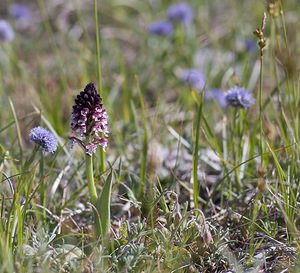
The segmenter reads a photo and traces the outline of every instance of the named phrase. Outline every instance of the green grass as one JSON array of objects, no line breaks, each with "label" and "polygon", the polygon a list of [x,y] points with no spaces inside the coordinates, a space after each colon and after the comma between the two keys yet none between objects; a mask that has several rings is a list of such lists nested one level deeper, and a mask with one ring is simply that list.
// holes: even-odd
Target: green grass
[{"label": "green grass", "polygon": [[[17,36],[11,43],[0,42],[0,272],[213,272],[299,272],[299,209],[300,199],[299,106],[300,100],[299,63],[300,36],[297,30],[300,9],[297,0],[285,1],[279,14],[268,6],[271,2],[280,7],[282,1],[206,1],[190,0],[195,16],[188,28],[175,24],[174,34],[167,37],[150,35],[146,29],[150,22],[164,18],[167,8],[176,1],[105,0],[99,1],[54,1],[36,0],[27,1],[34,13],[26,27],[7,14],[10,1],[0,2],[0,15],[12,24]],[[86,169],[85,155],[79,146],[69,147],[68,137],[72,135],[70,127],[70,114],[75,98],[88,82],[95,82],[109,116],[109,142],[105,154],[99,149]],[[235,85],[247,88],[257,100],[248,110],[220,107],[216,101],[208,101],[204,95],[179,81],[183,70],[196,67],[205,75],[205,92],[216,87],[225,91]],[[60,147],[54,154],[44,154],[28,140],[29,130],[38,125],[45,127],[55,135]],[[257,44],[257,37],[253,33],[261,24],[264,12],[267,16],[264,33],[267,43],[261,59],[259,46],[248,51],[245,45],[247,40]],[[97,194],[91,198],[87,181],[93,176]]]}]

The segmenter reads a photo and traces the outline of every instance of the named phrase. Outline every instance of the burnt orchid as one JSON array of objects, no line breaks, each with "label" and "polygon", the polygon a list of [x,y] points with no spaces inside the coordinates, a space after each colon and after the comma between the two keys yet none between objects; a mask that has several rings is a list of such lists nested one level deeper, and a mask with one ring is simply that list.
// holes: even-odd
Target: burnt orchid
[{"label": "burnt orchid", "polygon": [[107,138],[109,133],[108,128],[108,121],[107,113],[104,107],[103,108],[102,100],[95,87],[93,83],[86,84],[86,86],[75,99],[75,104],[73,107],[71,115],[71,123],[70,125],[73,132],[79,136],[70,137],[70,140],[74,142],[78,142],[84,149],[86,153],[91,156],[96,150],[100,146],[105,150],[108,141]]},{"label": "burnt orchid", "polygon": [[84,150],[86,154],[85,160],[87,180],[87,184],[94,212],[96,237],[101,237],[104,241],[109,232],[110,226],[110,200],[112,180],[111,177],[106,180],[99,198],[98,197],[93,171],[93,155],[98,147],[101,146],[104,151],[107,146],[107,138],[109,133],[108,126],[108,120],[107,113],[102,103],[102,99],[98,93],[93,83],[86,84],[86,86],[75,99],[75,103],[72,109],[70,127],[75,135],[68,138],[74,143],[78,143]]}]

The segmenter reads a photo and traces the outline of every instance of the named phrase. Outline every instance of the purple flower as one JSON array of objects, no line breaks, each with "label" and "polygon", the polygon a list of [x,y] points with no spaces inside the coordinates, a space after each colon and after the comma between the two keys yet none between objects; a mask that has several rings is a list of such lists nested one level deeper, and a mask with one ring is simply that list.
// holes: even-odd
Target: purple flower
[{"label": "purple flower", "polygon": [[246,41],[245,39],[244,45],[247,52],[252,53],[256,52],[258,48],[257,43],[256,41],[251,39],[247,39]]},{"label": "purple flower", "polygon": [[167,16],[169,20],[174,21],[181,22],[181,23],[186,25],[190,23],[193,19],[193,10],[191,6],[187,3],[186,2],[182,2],[170,6],[167,11]]},{"label": "purple flower", "polygon": [[13,29],[9,23],[5,20],[0,20],[0,40],[2,40],[6,42],[10,42],[14,39],[15,35]]},{"label": "purple flower", "polygon": [[[96,149],[100,145],[104,150],[107,146],[107,137],[109,133],[108,128],[107,113],[103,106],[101,103],[102,100],[95,87],[93,83],[89,83],[80,93],[75,100],[75,104],[73,107],[71,115],[71,130],[79,134],[80,138],[70,137],[71,140],[79,143],[85,149],[87,154],[91,155]],[[84,140],[79,139],[84,137]]]},{"label": "purple flower", "polygon": [[205,80],[203,74],[198,71],[195,69],[191,69],[184,71],[180,78],[181,82],[185,82],[187,83],[193,88],[200,91],[204,89],[205,85]]},{"label": "purple flower", "polygon": [[225,93],[225,99],[227,104],[232,106],[234,107],[247,109],[252,105],[255,103],[255,99],[253,98],[252,94],[243,88],[235,86],[235,87],[232,88]]},{"label": "purple flower", "polygon": [[148,29],[149,33],[157,35],[166,36],[172,34],[173,30],[173,26],[172,23],[166,20],[162,20],[160,21],[156,21],[152,23],[148,26]]},{"label": "purple flower", "polygon": [[16,3],[9,5],[9,14],[13,17],[18,20],[26,19],[30,17],[32,14],[32,13],[31,9],[27,6],[23,4]]},{"label": "purple flower", "polygon": [[40,146],[44,152],[50,152],[52,153],[56,151],[57,147],[58,144],[56,139],[52,133],[46,129],[40,126],[39,126],[32,129],[29,134],[29,139],[33,142],[34,142]]},{"label": "purple flower", "polygon": [[222,90],[218,89],[212,89],[207,91],[206,90],[204,97],[205,100],[212,100],[214,99],[219,104],[221,108],[225,108],[227,105],[226,99],[225,98],[225,94]]}]

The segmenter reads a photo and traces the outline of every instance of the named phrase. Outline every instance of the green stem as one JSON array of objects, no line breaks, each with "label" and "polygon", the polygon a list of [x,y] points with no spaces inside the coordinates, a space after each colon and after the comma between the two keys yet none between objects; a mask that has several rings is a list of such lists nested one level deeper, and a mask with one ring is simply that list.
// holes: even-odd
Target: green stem
[{"label": "green stem", "polygon": [[42,149],[40,149],[40,154],[41,154],[39,167],[40,179],[40,184],[40,202],[43,207],[42,212],[42,218],[44,222],[46,218],[46,210],[44,209],[46,206],[46,202],[45,193],[46,189],[45,185],[44,168],[44,157]]},{"label": "green stem", "polygon": [[[98,79],[99,89],[101,93],[102,97],[105,102],[106,98],[106,97],[103,91],[102,77],[101,68],[101,60],[100,43],[99,26],[98,13],[97,0],[94,0],[94,10],[95,26],[95,30],[96,46],[97,66],[97,75]],[[105,154],[103,150],[104,149],[100,149],[100,171],[102,174],[105,170]]]},{"label": "green stem", "polygon": [[200,126],[201,119],[202,113],[202,109],[204,92],[201,92],[200,99],[197,106],[198,105],[195,128],[196,126],[195,138],[195,142],[193,154],[193,161],[192,176],[193,192],[194,208],[198,208],[199,187],[198,182],[198,161],[199,157],[198,153],[199,149]]},{"label": "green stem", "polygon": [[92,204],[95,205],[96,202],[98,197],[97,194],[94,180],[93,171],[93,157],[86,154],[86,171],[88,182],[88,186],[89,192],[91,199]]},{"label": "green stem", "polygon": [[[239,123],[239,111],[240,110],[236,109],[234,111],[232,123],[233,125],[233,134],[232,139],[237,140],[235,139],[240,138],[239,126],[238,121]],[[239,161],[240,147],[240,142],[238,141],[233,141],[232,149],[233,153],[234,166],[237,166]],[[241,182],[239,178],[239,173],[240,171],[238,167],[234,172],[235,184],[236,184],[237,192],[240,193],[242,188]],[[231,201],[232,197],[232,191],[230,191],[229,198]],[[236,144],[237,142],[239,143],[238,148],[236,148]]]},{"label": "green stem", "polygon": [[260,144],[261,162],[261,167],[263,164],[263,155],[262,157],[263,151],[263,129],[262,114],[263,110],[262,99],[262,90],[263,72],[263,51],[264,50],[260,49],[260,70],[259,87],[259,113],[260,131],[260,141],[259,146]]},{"label": "green stem", "polygon": [[140,171],[140,179],[141,179],[138,190],[138,196],[141,197],[143,196],[143,191],[146,185],[147,162],[148,146],[148,140],[147,127],[146,114],[145,105],[137,77],[136,80],[136,84],[139,96],[140,103],[141,109],[142,126],[143,130],[143,135],[141,138],[141,148],[142,146],[140,157],[140,166],[141,164]]}]

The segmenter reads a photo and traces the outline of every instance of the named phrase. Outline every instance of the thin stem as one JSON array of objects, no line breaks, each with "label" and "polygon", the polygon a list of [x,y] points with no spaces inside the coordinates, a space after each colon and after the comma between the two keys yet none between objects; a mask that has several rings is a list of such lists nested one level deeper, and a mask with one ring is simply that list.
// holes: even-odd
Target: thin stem
[{"label": "thin stem", "polygon": [[[41,154],[39,167],[40,179],[40,199],[41,205],[44,207],[46,207],[45,191],[46,191],[45,183],[44,170],[44,157],[42,149],[40,149],[40,156]],[[42,210],[42,216],[43,222],[46,218],[46,212],[43,208]]]},{"label": "thin stem", "polygon": [[285,19],[282,3],[282,1],[280,0],[280,16],[283,29],[285,44],[285,45],[288,50],[288,45],[287,32],[285,24]]},{"label": "thin stem", "polygon": [[88,182],[88,186],[89,192],[91,199],[92,204],[95,204],[97,200],[98,197],[97,194],[94,180],[93,169],[93,157],[86,154],[86,170]]},{"label": "thin stem", "polygon": [[[233,124],[233,134],[232,139],[235,140],[236,140],[238,134],[238,138],[239,136],[239,127],[238,123],[239,117],[239,110],[237,109],[235,109],[233,115],[232,126]],[[238,165],[239,151],[240,153],[239,148],[236,148],[236,141],[233,141],[232,149],[233,153],[234,166]],[[239,168],[237,168],[234,173],[235,182],[238,194],[239,192],[240,194],[242,187],[239,177]],[[230,189],[229,199],[231,200],[232,196],[232,189]],[[240,147],[240,145],[237,146]]]},{"label": "thin stem", "polygon": [[[101,67],[101,63],[100,46],[100,41],[99,30],[99,26],[98,13],[97,0],[94,0],[94,10],[95,26],[95,30],[96,46],[97,64],[97,72],[99,88],[101,92],[103,91],[102,88],[102,80]],[[103,95],[102,93],[102,97],[104,97]]]},{"label": "thin stem", "polygon": [[260,70],[259,87],[259,113],[260,131],[260,141],[259,146],[260,144],[261,162],[261,167],[263,164],[263,155],[262,157],[263,151],[263,129],[262,114],[263,110],[262,99],[262,90],[263,72],[263,50],[261,47],[260,52]]},{"label": "thin stem", "polygon": [[143,135],[141,139],[141,144],[142,148],[140,156],[140,166],[141,164],[140,177],[141,181],[140,182],[138,191],[138,195],[140,198],[143,194],[144,187],[146,186],[146,182],[147,164],[148,144],[147,124],[146,117],[146,113],[145,106],[143,98],[138,81],[137,77],[136,79],[136,85],[138,90],[141,108],[141,115],[142,121]]},{"label": "thin stem", "polygon": [[[96,45],[97,65],[97,75],[98,79],[99,89],[104,100],[105,102],[106,97],[103,91],[102,79],[101,66],[101,60],[100,43],[99,26],[98,13],[97,0],[94,0],[94,9],[95,27],[95,31]],[[100,149],[100,171],[102,174],[105,170],[105,154],[103,150],[104,149]]]},{"label": "thin stem", "polygon": [[195,141],[193,155],[193,161],[192,176],[193,192],[194,208],[198,208],[199,187],[198,182],[198,161],[199,157],[198,153],[199,149],[200,126],[201,119],[202,113],[202,109],[204,92],[201,92],[200,99],[197,106],[198,106],[196,119],[195,130],[196,128],[195,137]]}]

